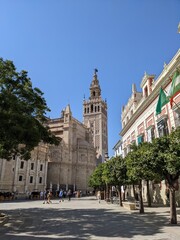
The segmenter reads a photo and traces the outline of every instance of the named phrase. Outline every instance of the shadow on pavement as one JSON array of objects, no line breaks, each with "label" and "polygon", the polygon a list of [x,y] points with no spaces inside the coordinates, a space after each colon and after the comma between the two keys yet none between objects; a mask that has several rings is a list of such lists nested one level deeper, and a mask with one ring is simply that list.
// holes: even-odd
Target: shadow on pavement
[{"label": "shadow on pavement", "polygon": [[137,235],[151,236],[161,232],[163,227],[169,225],[167,217],[163,214],[150,213],[141,215],[136,213],[120,212],[114,212],[109,209],[72,209],[64,209],[66,208],[56,209],[50,208],[46,209],[42,208],[32,208],[30,209],[6,210],[5,213],[9,215],[9,221],[3,226],[1,226],[0,235],[0,239],[7,240],[13,239],[14,240],[30,240],[41,239],[45,240],[58,239],[90,239],[94,237],[97,239],[100,238],[106,238],[113,239],[113,237],[120,238],[126,238],[130,239]]}]

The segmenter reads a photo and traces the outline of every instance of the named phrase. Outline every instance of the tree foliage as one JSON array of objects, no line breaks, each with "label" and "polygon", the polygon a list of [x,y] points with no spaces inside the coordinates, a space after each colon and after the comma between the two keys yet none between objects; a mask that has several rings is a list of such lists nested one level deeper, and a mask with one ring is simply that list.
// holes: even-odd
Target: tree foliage
[{"label": "tree foliage", "polygon": [[91,175],[89,179],[89,186],[94,188],[97,189],[101,189],[103,190],[105,186],[105,182],[102,177],[105,165],[105,163],[101,163],[103,164],[99,164]]},{"label": "tree foliage", "polygon": [[19,154],[25,159],[30,159],[30,153],[39,142],[42,141],[45,143],[58,144],[59,140],[50,132],[47,126],[47,119],[45,116],[46,112],[49,111],[46,102],[40,89],[32,87],[31,81],[26,71],[17,72],[17,71],[12,61],[6,60],[6,61],[0,58],[0,122],[0,158],[10,159],[13,154]]},{"label": "tree foliage", "polygon": [[127,170],[129,178],[134,182],[137,182],[143,179],[144,180],[150,180],[159,179],[160,177],[154,170],[156,167],[154,160],[154,155],[153,155],[151,150],[152,148],[152,144],[147,142],[144,142],[137,146],[136,145],[132,145],[131,148],[132,151],[128,153],[127,157],[126,158],[127,166]]},{"label": "tree foliage", "polygon": [[178,181],[180,174],[180,127],[176,128],[178,129],[172,131],[170,135],[159,138],[158,138],[153,141],[152,152],[154,156],[156,167],[155,171],[162,176],[162,178],[166,180],[168,189],[169,189],[170,193],[170,222],[173,224],[177,224],[176,204],[175,195],[175,191],[178,190],[179,186]]},{"label": "tree foliage", "polygon": [[[143,213],[144,211],[143,201],[142,196],[142,180],[147,180],[147,184],[149,184],[149,180],[159,179],[159,175],[154,171],[155,166],[153,157],[154,157],[151,150],[152,148],[151,143],[145,142],[137,146],[138,145],[133,145],[131,146],[131,150],[126,157],[127,169],[127,174],[129,178],[132,182],[137,184],[139,188],[139,197],[140,209],[140,213]],[[148,204],[151,205],[150,201],[149,192],[148,193]],[[149,185],[147,185],[147,189],[149,189]]]},{"label": "tree foliage", "polygon": [[116,185],[121,186],[126,184],[127,182],[127,176],[126,174],[127,172],[125,160],[120,156],[116,156],[118,157],[113,157],[109,160],[106,162],[103,173],[103,176],[102,176],[105,182],[108,184],[116,186]]},{"label": "tree foliage", "polygon": [[176,128],[178,129],[172,131],[170,135],[155,139],[152,146],[153,157],[155,160],[156,167],[155,171],[162,176],[162,178],[167,180],[168,183],[170,188],[175,188],[174,184],[175,184],[180,175],[180,127]]}]

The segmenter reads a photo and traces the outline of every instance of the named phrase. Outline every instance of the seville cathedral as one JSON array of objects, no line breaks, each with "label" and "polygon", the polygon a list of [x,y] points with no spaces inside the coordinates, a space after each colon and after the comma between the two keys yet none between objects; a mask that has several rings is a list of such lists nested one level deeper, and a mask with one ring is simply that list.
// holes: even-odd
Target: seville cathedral
[{"label": "seville cathedral", "polygon": [[88,181],[89,177],[97,165],[99,163],[104,161],[105,155],[108,151],[107,110],[107,103],[101,99],[101,90],[97,75],[97,69],[95,69],[92,81],[90,85],[90,96],[88,100],[83,100],[83,124],[74,118],[71,111],[70,105],[67,105],[65,109],[61,111],[61,116],[55,119],[49,119],[48,124],[50,129],[55,135],[61,139],[59,146],[49,146],[41,143],[33,150],[30,160],[25,161],[17,156],[14,156],[12,160],[8,161],[4,159],[0,159],[0,192],[15,192],[20,195],[27,194],[34,191],[43,191],[46,189],[50,189],[53,191],[58,191],[61,187],[65,190],[70,188],[73,190],[80,190],[83,192],[90,190],[88,186]]}]

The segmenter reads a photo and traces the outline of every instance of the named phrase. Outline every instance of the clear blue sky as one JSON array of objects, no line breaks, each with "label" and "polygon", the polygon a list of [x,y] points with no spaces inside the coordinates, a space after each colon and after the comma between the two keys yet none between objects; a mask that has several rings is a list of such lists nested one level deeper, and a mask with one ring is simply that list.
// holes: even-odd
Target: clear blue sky
[{"label": "clear blue sky", "polygon": [[140,88],[140,84],[145,71],[150,74],[156,74],[157,77],[162,70],[164,62],[168,63],[180,46],[180,34],[177,33],[177,29],[180,18],[180,0],[0,0],[0,57],[13,61],[18,70],[27,70],[32,81],[34,87],[38,87],[44,92],[44,96],[51,111],[48,115],[52,118],[59,117],[62,109],[69,103],[74,117],[82,122],[83,110],[82,106],[84,93],[87,100],[90,94],[89,89],[93,75],[94,67],[98,69],[98,76],[101,87],[103,99],[107,98],[108,108],[109,156],[113,154],[112,148],[120,138],[121,125],[120,118],[122,106],[126,104],[131,94],[131,87],[132,83],[136,83],[138,91]]}]

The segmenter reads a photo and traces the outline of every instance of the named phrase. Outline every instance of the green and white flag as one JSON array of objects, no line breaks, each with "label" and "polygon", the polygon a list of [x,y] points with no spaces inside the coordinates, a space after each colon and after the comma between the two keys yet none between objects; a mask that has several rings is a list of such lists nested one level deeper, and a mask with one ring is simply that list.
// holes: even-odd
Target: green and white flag
[{"label": "green and white flag", "polygon": [[180,92],[180,73],[177,71],[176,71],[173,76],[172,82],[169,94],[171,107],[172,107],[172,104],[175,96],[177,96]]},{"label": "green and white flag", "polygon": [[156,115],[160,114],[161,112],[162,107],[165,105],[169,102],[169,99],[164,92],[162,88],[160,88],[159,98],[157,103],[156,110]]}]

